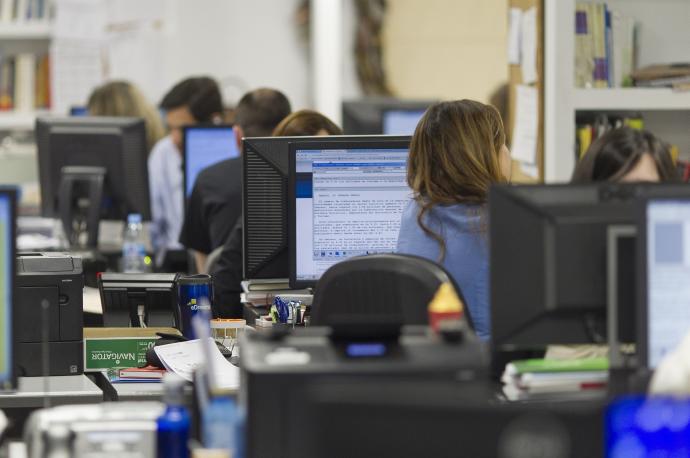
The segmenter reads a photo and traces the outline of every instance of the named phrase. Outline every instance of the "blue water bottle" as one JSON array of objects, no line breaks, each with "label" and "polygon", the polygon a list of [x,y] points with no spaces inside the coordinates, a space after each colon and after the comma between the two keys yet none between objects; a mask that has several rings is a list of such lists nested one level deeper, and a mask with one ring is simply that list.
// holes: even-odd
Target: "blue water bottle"
[{"label": "blue water bottle", "polygon": [[192,317],[201,310],[206,310],[208,316],[211,316],[211,305],[213,298],[213,293],[212,276],[204,274],[180,277],[178,280],[179,313],[181,322],[181,330],[184,336],[190,339],[196,339],[192,326]]},{"label": "blue water bottle", "polygon": [[165,396],[166,409],[162,415],[157,419],[157,458],[189,458],[189,450],[188,445],[190,425],[190,416],[183,404],[184,398],[184,391],[185,381],[179,376],[173,373],[169,373],[164,376],[163,381]]}]

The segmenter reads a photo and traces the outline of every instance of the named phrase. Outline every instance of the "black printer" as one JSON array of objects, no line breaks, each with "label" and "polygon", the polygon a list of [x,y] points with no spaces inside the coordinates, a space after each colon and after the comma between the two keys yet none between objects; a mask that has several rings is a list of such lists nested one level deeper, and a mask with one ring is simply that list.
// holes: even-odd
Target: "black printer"
[{"label": "black printer", "polygon": [[[47,329],[47,339],[49,367],[50,376],[83,374],[83,290],[84,284],[81,258],[71,256],[64,253],[20,253],[17,257],[17,287],[13,310],[16,327],[15,343],[16,347],[16,367],[18,376],[43,376],[43,336]],[[43,303],[47,303],[47,312],[43,308]],[[47,314],[47,322],[43,317]]]}]

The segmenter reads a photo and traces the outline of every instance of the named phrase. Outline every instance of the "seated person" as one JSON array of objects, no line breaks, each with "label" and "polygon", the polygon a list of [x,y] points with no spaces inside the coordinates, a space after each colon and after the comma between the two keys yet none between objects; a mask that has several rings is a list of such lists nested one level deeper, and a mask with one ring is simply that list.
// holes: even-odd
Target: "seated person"
[{"label": "seated person", "polygon": [[[183,225],[179,240],[186,248],[194,251],[197,272],[205,273],[206,257],[214,250],[222,246],[226,241],[233,226],[241,214],[242,201],[241,194],[242,158],[232,158],[220,162],[201,171],[198,175],[188,202]],[[249,92],[241,98],[235,110],[235,135],[240,151],[243,137],[259,137],[270,136],[275,127],[291,112],[290,103],[284,94],[277,90],[264,88]]]},{"label": "seated person", "polygon": [[156,264],[160,267],[168,250],[181,250],[182,246],[178,241],[183,218],[184,195],[183,186],[182,155],[183,126],[205,123],[219,122],[223,109],[219,87],[213,79],[205,77],[187,78],[177,84],[163,97],[160,106],[165,112],[165,118],[170,134],[156,143],[148,159],[149,181],[152,217],[151,240],[156,256]]},{"label": "seated person", "polygon": [[504,126],[499,113],[494,107],[470,100],[437,103],[430,107],[419,122],[411,142],[408,164],[408,184],[413,192],[413,197],[403,212],[397,248],[398,253],[417,255],[442,264],[462,291],[478,337],[487,340],[490,336],[489,277],[487,204],[489,188],[492,184],[506,182],[510,179],[511,169],[510,153],[505,144]]},{"label": "seated person", "polygon": [[[618,182],[673,182],[679,179],[676,169],[673,164],[670,152],[666,145],[649,132],[624,127],[609,131],[594,142],[577,165],[572,178],[572,183],[588,183],[605,181]],[[546,358],[565,360],[608,356],[608,347],[604,345],[553,345],[548,348]]]},{"label": "seated person", "polygon": [[644,131],[624,127],[611,130],[594,141],[577,165],[572,178],[572,183],[586,183],[603,181],[624,182],[658,182],[675,181],[679,178],[668,147],[648,131]]},{"label": "seated person", "polygon": [[149,103],[139,89],[131,83],[124,81],[112,81],[96,88],[90,95],[87,107],[89,115],[96,116],[130,117],[143,118],[146,126],[147,146],[147,152],[151,151],[155,145],[165,134],[161,118],[155,107]]},{"label": "seated person", "polygon": [[[240,301],[243,261],[243,248],[242,244],[243,234],[242,218],[240,215],[227,240],[217,261],[210,272],[214,279],[215,298],[214,309],[214,315],[226,318],[239,318],[243,316],[242,305]],[[273,136],[311,136],[342,135],[341,129],[329,119],[317,112],[310,110],[301,110],[291,114],[280,123],[273,132]]]}]

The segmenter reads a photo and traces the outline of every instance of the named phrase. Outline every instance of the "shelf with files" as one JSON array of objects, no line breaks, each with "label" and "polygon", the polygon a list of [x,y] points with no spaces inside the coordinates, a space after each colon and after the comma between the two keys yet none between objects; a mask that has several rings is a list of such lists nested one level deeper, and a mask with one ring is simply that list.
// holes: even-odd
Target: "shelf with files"
[{"label": "shelf with files", "polygon": [[573,107],[577,110],[627,110],[642,111],[665,110],[690,110],[690,91],[681,92],[666,88],[612,88],[608,89],[575,89],[573,99]]},{"label": "shelf with files", "polygon": [[37,111],[0,111],[0,131],[17,130],[30,130],[34,128],[35,121],[38,116],[48,115],[50,112],[47,110],[39,110]]},{"label": "shelf with files", "polygon": [[53,28],[51,23],[43,21],[27,21],[25,22],[14,22],[4,23],[0,22],[0,40],[51,40]]}]

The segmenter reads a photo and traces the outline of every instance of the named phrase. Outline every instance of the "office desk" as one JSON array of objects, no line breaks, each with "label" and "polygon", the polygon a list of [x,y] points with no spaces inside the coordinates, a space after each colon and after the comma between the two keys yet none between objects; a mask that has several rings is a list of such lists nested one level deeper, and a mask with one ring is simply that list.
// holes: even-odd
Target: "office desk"
[{"label": "office desk", "polygon": [[51,405],[95,403],[103,401],[103,393],[86,375],[77,375],[75,376],[54,376],[48,377],[48,392],[45,392],[44,377],[20,377],[18,381],[18,388],[16,392],[0,394],[0,409],[23,408],[43,408],[45,395],[49,395]]},{"label": "office desk", "polygon": [[0,394],[0,407],[11,421],[5,436],[11,438],[20,438],[23,431],[24,424],[31,412],[44,407],[44,399],[47,392],[51,406],[71,404],[101,403],[104,399],[104,392],[85,375],[77,375],[75,376],[54,376],[48,377],[48,389],[46,393],[43,377],[19,377],[17,392]]}]

